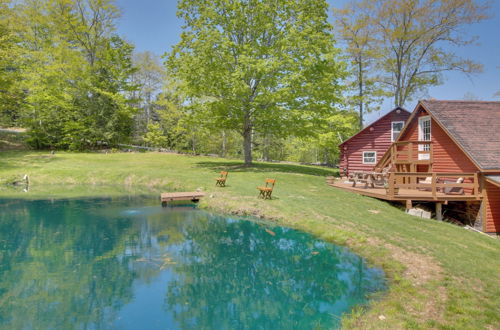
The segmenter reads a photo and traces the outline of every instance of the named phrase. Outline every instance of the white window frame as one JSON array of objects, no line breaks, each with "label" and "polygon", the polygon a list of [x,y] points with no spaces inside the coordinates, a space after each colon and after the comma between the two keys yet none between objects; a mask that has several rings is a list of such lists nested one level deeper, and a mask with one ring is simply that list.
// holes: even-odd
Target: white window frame
[{"label": "white window frame", "polygon": [[[432,139],[432,121],[430,116],[423,116],[418,118],[418,140],[421,141],[431,141]],[[429,123],[429,132],[428,139],[425,139],[423,129],[423,123],[428,121]],[[429,160],[430,158],[430,153],[419,153],[418,156],[418,160]],[[428,144],[419,144],[418,146],[418,150],[421,151],[430,151],[430,145]]]},{"label": "white window frame", "polygon": [[394,124],[402,124],[401,130],[399,132],[398,137],[404,127],[405,123],[404,121],[392,121],[391,124],[391,142],[397,141],[395,140],[398,138],[394,139]]},{"label": "white window frame", "polygon": [[[362,154],[362,164],[368,164],[373,165],[377,163],[377,151],[363,151]],[[365,162],[365,153],[372,153],[374,154],[373,159],[374,157],[374,161],[372,162]]]}]

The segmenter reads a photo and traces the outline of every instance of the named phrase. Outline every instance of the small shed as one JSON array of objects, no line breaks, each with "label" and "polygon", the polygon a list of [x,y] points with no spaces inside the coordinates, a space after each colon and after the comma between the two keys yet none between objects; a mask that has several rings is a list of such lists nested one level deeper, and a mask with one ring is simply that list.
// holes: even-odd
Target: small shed
[{"label": "small shed", "polygon": [[401,107],[397,107],[366,127],[350,138],[339,145],[340,151],[340,167],[344,175],[354,171],[371,171],[381,158],[388,150],[391,145],[398,137],[411,113]]}]

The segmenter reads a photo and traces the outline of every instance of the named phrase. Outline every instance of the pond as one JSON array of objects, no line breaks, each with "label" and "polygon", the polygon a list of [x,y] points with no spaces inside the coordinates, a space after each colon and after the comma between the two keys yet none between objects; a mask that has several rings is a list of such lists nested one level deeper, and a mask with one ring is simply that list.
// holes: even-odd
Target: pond
[{"label": "pond", "polygon": [[339,317],[357,305],[367,303],[369,295],[386,289],[382,270],[368,267],[362,259],[345,248],[326,243],[300,231],[234,218],[219,216],[189,207],[162,208],[156,199],[133,198],[100,199],[41,200],[29,201],[0,199],[0,328],[79,329],[111,328],[124,329],[302,329],[339,327]]}]

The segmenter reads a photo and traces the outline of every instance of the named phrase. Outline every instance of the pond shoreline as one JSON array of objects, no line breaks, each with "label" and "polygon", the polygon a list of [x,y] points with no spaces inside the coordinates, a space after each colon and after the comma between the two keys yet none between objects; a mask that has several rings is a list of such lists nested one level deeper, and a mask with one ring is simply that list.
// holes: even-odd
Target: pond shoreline
[{"label": "pond shoreline", "polygon": [[[152,290],[150,284],[163,293],[151,296],[156,314],[148,321],[152,324],[168,318],[171,327],[180,327],[169,312],[159,312],[163,301],[176,301],[178,290],[165,292],[159,288],[167,286],[156,279],[167,278],[176,283],[171,288],[183,287],[185,295],[180,301],[189,300],[189,306],[184,306],[184,316],[193,308],[200,326],[215,317],[213,324],[226,324],[223,314],[231,318],[231,322],[246,327],[273,323],[277,329],[299,324],[307,328],[320,324],[328,328],[337,328],[343,315],[353,310],[360,310],[373,300],[383,296],[387,289],[387,279],[382,269],[371,267],[365,259],[345,247],[328,243],[306,232],[282,226],[270,220],[215,213],[209,208],[197,208],[192,204],[162,207],[153,196],[118,196],[114,198],[101,196],[79,198],[1,198],[0,203],[6,212],[0,215],[0,226],[5,252],[16,250],[25,251],[24,258],[6,258],[0,264],[1,284],[8,293],[21,289],[24,297],[38,296],[45,283],[73,274],[64,285],[52,285],[53,301],[58,302],[71,298],[77,289],[86,290],[87,286],[106,285],[107,281],[92,279],[103,275],[100,271],[94,274],[89,270],[109,264],[110,296],[122,300],[122,307],[113,312],[120,316],[107,322],[130,328],[140,320],[136,314],[154,307],[143,303]],[[24,319],[20,311],[28,307],[29,298],[21,299],[12,296],[8,301],[12,308],[4,309],[4,325],[21,324],[28,326],[39,320],[37,315],[48,313],[41,323],[49,326],[60,321],[60,317],[49,308],[41,308],[32,318]],[[34,262],[43,270],[49,265],[58,264],[59,274],[23,272]],[[127,285],[117,293],[110,289],[122,282],[113,272],[118,266],[120,276],[130,279]],[[11,282],[20,271],[24,281],[36,281],[40,284],[34,288]],[[36,247],[26,250],[26,245],[15,247],[20,236],[24,242],[37,242]],[[74,277],[76,262],[85,278]],[[129,298],[119,294],[137,288]],[[66,313],[76,313],[77,309],[67,305]],[[166,304],[163,308],[175,310],[177,305]],[[249,318],[248,309],[253,311],[258,318]],[[213,315],[215,309],[222,313],[218,318]],[[72,255],[72,258],[62,258],[60,253]],[[100,305],[98,314],[108,306]],[[82,299],[82,307],[91,302]],[[209,296],[214,298],[209,304],[206,300]],[[209,294],[197,294],[197,289]],[[212,307],[205,311],[205,303]],[[183,275],[187,277],[187,282],[182,282]],[[154,269],[159,272],[151,278]],[[78,313],[80,319],[87,316]],[[95,242],[90,237],[99,237]],[[144,265],[152,269],[147,272]]]},{"label": "pond shoreline", "polygon": [[[346,240],[317,231],[313,226],[305,225],[298,225],[298,223],[274,216],[269,216],[255,209],[247,209],[239,205],[237,207],[222,203],[213,195],[209,195],[197,204],[198,209],[203,210],[218,216],[236,216],[244,220],[259,224],[271,226],[280,226],[307,233],[326,242],[347,248],[367,261],[368,266],[380,268],[384,271],[389,290],[395,284],[394,280],[395,276],[401,276],[403,273],[391,273],[395,270],[387,267],[388,263],[380,263],[380,260],[362,254],[363,250],[357,245],[351,240]],[[141,198],[150,201],[158,198],[158,205],[162,204],[159,197],[153,194],[135,194],[131,195],[127,194],[105,195],[96,191],[95,194],[80,196],[77,195],[69,197],[55,196],[44,196],[44,194],[33,196],[26,194],[11,197],[1,196],[0,199],[13,200],[41,201],[48,200],[54,201],[77,200],[81,199],[88,200],[96,199],[112,201],[114,198],[118,199],[127,198],[136,199]],[[345,314],[342,318],[342,322],[350,324],[354,323],[372,307],[377,304],[383,302],[389,291],[386,290],[382,292],[376,293],[369,297],[368,304],[358,306],[350,313]],[[115,188],[121,186],[115,184]]]},{"label": "pond shoreline", "polygon": [[[342,318],[342,322],[352,326],[359,322],[362,317],[376,305],[383,303],[392,287],[399,283],[394,279],[404,276],[404,272],[395,264],[389,263],[385,260],[375,257],[369,253],[353,239],[346,239],[341,235],[337,236],[330,233],[318,231],[315,225],[321,224],[321,220],[314,222],[310,222],[302,223],[283,218],[278,215],[267,215],[259,209],[245,208],[242,203],[235,205],[223,202],[226,198],[221,199],[211,194],[197,203],[197,207],[212,214],[220,216],[236,216],[244,220],[264,225],[285,227],[310,234],[317,238],[336,245],[348,248],[351,251],[366,260],[370,267],[376,267],[382,269],[385,274],[388,286],[388,290],[377,293],[370,297],[368,304],[356,307],[351,313],[345,314]],[[29,201],[46,200],[58,201],[83,199],[88,200],[96,199],[103,200],[109,200],[127,198],[135,199],[140,198],[150,201],[158,198],[158,205],[162,204],[158,195],[152,194],[124,194],[108,195],[99,193],[99,186],[95,193],[83,196],[76,195],[71,197],[53,196],[46,196],[42,193],[38,193],[39,195],[32,196],[28,194],[12,197],[1,196],[0,199],[15,200],[25,200]],[[114,185],[115,189],[121,185]],[[44,187],[49,189],[50,185]]]},{"label": "pond shoreline", "polygon": [[[241,162],[222,159],[153,153],[136,154],[132,153],[100,154],[59,152],[53,155],[42,152],[5,152],[0,160],[0,177],[30,175],[31,185],[29,193],[0,190],[0,196],[27,198],[31,196],[53,198],[62,197],[122,196],[136,193],[159,196],[160,192],[175,191],[193,191],[200,188],[208,194],[200,203],[200,207],[214,213],[256,217],[273,223],[307,232],[323,240],[347,247],[373,265],[382,268],[389,279],[389,292],[366,309],[353,311],[351,315],[343,318],[344,327],[377,329],[418,327],[423,328],[497,328],[500,323],[497,311],[500,304],[500,283],[498,279],[500,241],[446,223],[412,217],[387,203],[335,189],[326,185],[323,177],[336,174],[334,170],[305,166],[257,163],[252,167],[244,167]],[[258,199],[256,187],[264,181],[266,177],[278,179],[272,201]],[[229,170],[227,188],[216,188],[213,180],[221,170]]]}]

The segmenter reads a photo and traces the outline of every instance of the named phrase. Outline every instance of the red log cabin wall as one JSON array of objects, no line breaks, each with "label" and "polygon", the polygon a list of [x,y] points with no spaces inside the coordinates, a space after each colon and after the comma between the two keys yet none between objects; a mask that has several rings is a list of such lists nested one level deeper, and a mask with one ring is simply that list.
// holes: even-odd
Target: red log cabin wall
[{"label": "red log cabin wall", "polygon": [[490,233],[500,233],[500,187],[489,182],[486,182],[485,186],[486,190],[486,196],[484,200],[485,214],[485,219],[483,228],[485,232]]},{"label": "red log cabin wall", "polygon": [[[340,165],[341,169],[347,169],[347,173],[354,171],[369,171],[373,169],[375,165],[389,148],[392,143],[391,139],[392,123],[394,121],[406,121],[410,115],[407,111],[402,110],[398,114],[396,109],[383,117],[364,129],[355,136],[340,146],[341,157],[340,158]],[[376,151],[376,162],[373,164],[363,164],[363,151]]]},{"label": "red log cabin wall", "polygon": [[[476,166],[460,148],[437,123],[433,118],[431,121],[431,139],[433,151],[433,159],[432,172],[471,173],[477,172],[478,168]],[[400,141],[418,141],[418,118],[429,115],[424,111],[423,111],[413,118],[412,122],[406,130]],[[419,166],[418,171],[424,172],[428,171],[427,166]],[[417,148],[415,145],[414,153],[416,156]]]},{"label": "red log cabin wall", "polygon": [[[432,118],[431,125],[431,139],[433,147],[433,167],[432,172],[469,173],[474,173],[480,171],[477,167],[460,148],[436,122]],[[485,213],[484,226],[484,231],[490,233],[500,233],[500,187],[486,181],[485,187],[487,196],[484,200]],[[399,141],[418,141],[418,117],[428,115],[425,111],[421,111],[412,121]],[[426,166],[419,166],[418,171],[427,171]]]}]

